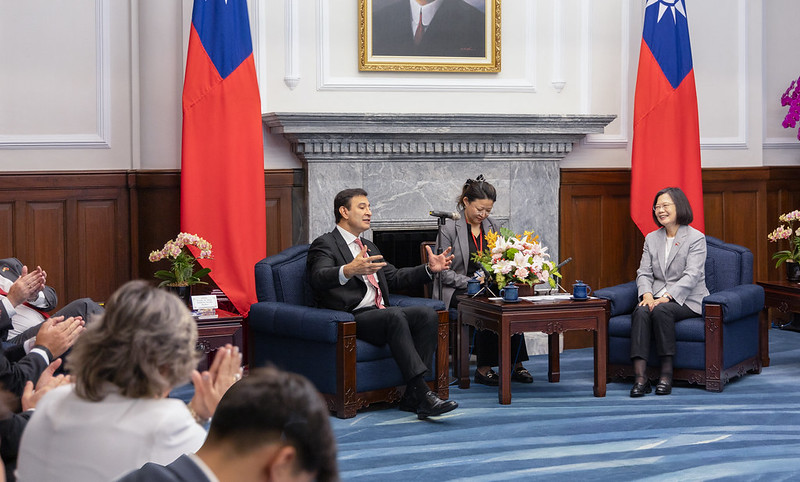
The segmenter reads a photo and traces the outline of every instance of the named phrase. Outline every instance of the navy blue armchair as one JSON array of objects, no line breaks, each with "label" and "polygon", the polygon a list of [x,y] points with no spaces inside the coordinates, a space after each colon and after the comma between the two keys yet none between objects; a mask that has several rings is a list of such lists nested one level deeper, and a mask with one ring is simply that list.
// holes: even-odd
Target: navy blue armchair
[{"label": "navy blue armchair", "polygon": [[[706,284],[710,294],[703,301],[703,316],[679,321],[676,325],[676,354],[674,360],[674,379],[704,385],[706,390],[719,392],[731,378],[749,373],[760,373],[762,366],[768,365],[767,324],[759,315],[764,305],[764,289],[753,283],[753,254],[746,248],[707,236],[707,258],[705,268]],[[639,301],[636,283],[631,282],[595,291],[594,295],[611,301],[608,330],[608,360],[607,371],[609,378],[633,376],[630,354],[630,336],[631,314]],[[650,379],[658,378],[660,361],[652,348],[646,373]]]},{"label": "navy blue armchair", "polygon": [[[306,262],[309,245],[297,245],[260,261],[255,265],[255,277],[258,302],[252,305],[249,317],[249,342],[252,366],[263,366],[269,363],[286,370],[301,374],[310,379],[324,396],[330,409],[340,418],[353,417],[358,409],[377,402],[394,402],[400,399],[405,385],[402,375],[387,345],[377,346],[356,339],[356,327],[352,313],[314,307],[313,293],[309,283]],[[438,343],[429,384],[441,399],[449,398],[448,357],[448,316],[441,301],[390,294],[389,301],[393,305],[428,305],[439,312]]]}]

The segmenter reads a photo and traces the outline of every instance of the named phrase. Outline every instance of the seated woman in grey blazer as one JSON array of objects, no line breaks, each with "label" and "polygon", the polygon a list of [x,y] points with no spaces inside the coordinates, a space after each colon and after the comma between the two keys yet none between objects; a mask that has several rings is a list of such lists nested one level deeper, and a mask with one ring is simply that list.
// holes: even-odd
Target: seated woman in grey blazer
[{"label": "seated woman in grey blazer", "polygon": [[[472,260],[472,254],[486,249],[485,235],[490,231],[498,232],[500,227],[489,215],[496,200],[496,189],[480,175],[477,180],[467,179],[457,200],[461,218],[455,221],[448,219],[442,228],[439,245],[443,250],[451,246],[454,258],[449,269],[439,273],[441,280],[441,295],[438,286],[434,282],[434,297],[443,300],[448,307],[456,308],[458,301],[455,295],[466,293],[467,281],[477,275],[483,283],[483,271],[480,264]],[[497,387],[500,377],[491,368],[498,365],[498,341],[496,333],[486,330],[482,330],[475,333],[474,350],[477,357],[477,368],[474,382]],[[523,335],[517,334],[512,336],[511,354],[516,360],[511,380],[523,383],[533,383],[533,377],[521,364],[528,359]]]},{"label": "seated woman in grey blazer", "polygon": [[688,225],[693,221],[693,213],[687,197],[679,188],[669,187],[658,192],[653,203],[653,219],[659,228],[646,236],[641,260],[636,279],[640,302],[632,314],[631,331],[631,356],[636,381],[630,392],[630,397],[640,397],[652,391],[645,373],[652,335],[655,339],[656,350],[661,362],[661,370],[656,395],[669,395],[672,389],[673,357],[675,353],[675,323],[686,318],[700,316],[703,298],[709,294],[705,282],[706,241],[704,234]]}]

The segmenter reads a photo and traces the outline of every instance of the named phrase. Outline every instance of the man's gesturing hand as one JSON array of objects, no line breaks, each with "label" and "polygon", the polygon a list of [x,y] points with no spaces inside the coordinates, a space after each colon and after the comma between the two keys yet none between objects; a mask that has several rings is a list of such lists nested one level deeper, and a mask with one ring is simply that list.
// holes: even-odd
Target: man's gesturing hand
[{"label": "man's gesturing hand", "polygon": [[343,274],[348,279],[355,275],[362,275],[367,276],[375,273],[388,264],[383,261],[383,256],[379,255],[364,257],[367,251],[367,247],[365,245],[353,261],[344,266]]},{"label": "man's gesturing hand", "polygon": [[45,347],[50,351],[54,358],[60,356],[72,346],[80,334],[85,330],[84,326],[84,322],[81,317],[63,319],[63,317],[52,317],[43,322],[36,337],[36,344]]}]

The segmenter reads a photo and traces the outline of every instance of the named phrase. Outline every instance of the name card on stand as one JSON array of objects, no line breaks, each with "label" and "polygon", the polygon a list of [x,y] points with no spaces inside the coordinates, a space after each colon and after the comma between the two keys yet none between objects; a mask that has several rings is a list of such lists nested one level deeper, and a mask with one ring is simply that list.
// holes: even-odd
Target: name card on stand
[{"label": "name card on stand", "polygon": [[216,310],[218,307],[217,297],[214,295],[199,295],[197,296],[192,296],[192,306],[193,310],[199,318],[203,319],[216,317]]}]

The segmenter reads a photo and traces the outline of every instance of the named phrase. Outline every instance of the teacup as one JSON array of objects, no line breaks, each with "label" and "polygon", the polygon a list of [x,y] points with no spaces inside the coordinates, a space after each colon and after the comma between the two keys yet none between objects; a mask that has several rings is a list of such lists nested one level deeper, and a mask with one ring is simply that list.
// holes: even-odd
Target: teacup
[{"label": "teacup", "polygon": [[588,298],[592,291],[591,287],[580,280],[577,280],[573,285],[573,299],[583,300]]},{"label": "teacup", "polygon": [[500,290],[500,294],[504,301],[513,302],[518,301],[518,287],[513,285],[507,285],[506,287]]},{"label": "teacup", "polygon": [[477,294],[480,290],[480,286],[481,284],[479,280],[475,279],[470,279],[467,283],[467,294],[469,295],[473,295]]}]

